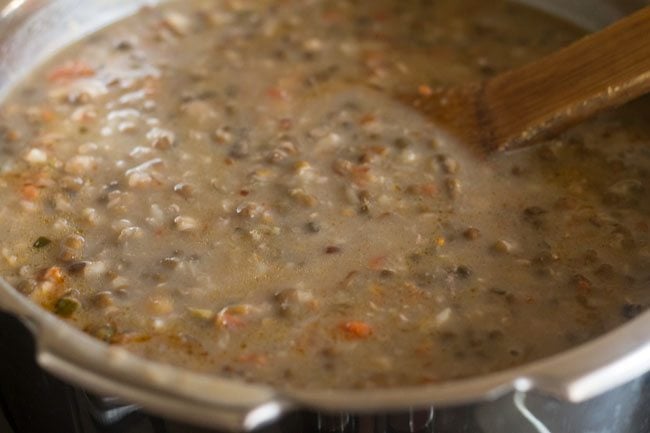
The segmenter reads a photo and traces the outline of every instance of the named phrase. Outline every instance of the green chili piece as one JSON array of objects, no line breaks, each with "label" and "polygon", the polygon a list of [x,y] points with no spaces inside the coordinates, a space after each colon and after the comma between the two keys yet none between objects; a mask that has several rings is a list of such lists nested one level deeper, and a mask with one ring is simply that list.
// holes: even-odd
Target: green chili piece
[{"label": "green chili piece", "polygon": [[80,302],[72,297],[63,296],[65,297],[60,298],[55,305],[54,312],[58,315],[62,317],[70,317],[80,306]]}]

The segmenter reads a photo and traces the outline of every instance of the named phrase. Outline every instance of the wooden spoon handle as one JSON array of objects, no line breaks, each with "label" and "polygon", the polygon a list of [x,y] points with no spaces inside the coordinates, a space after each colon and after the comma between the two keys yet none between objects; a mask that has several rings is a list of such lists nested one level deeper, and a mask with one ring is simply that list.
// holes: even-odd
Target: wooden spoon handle
[{"label": "wooden spoon handle", "polygon": [[555,134],[604,109],[617,106],[650,91],[650,7],[646,7],[599,32],[585,37],[565,48],[541,60],[497,76],[483,84],[479,98],[486,109],[485,113],[488,118],[483,120],[491,136],[489,141],[499,150],[511,149],[524,146],[531,141]]}]

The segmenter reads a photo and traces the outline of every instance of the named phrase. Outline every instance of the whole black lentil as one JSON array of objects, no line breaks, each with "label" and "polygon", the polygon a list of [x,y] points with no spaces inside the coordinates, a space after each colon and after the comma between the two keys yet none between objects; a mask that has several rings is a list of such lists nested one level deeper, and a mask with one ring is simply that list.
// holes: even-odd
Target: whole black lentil
[{"label": "whole black lentil", "polygon": [[459,265],[455,270],[456,275],[463,279],[467,279],[467,278],[471,277],[472,273],[471,269],[468,266],[464,265]]},{"label": "whole black lentil", "polygon": [[33,243],[33,247],[39,249],[48,246],[52,242],[49,238],[42,236],[41,236]]},{"label": "whole black lentil", "polygon": [[627,319],[632,319],[636,317],[642,313],[645,309],[646,308],[642,305],[638,304],[632,304],[626,303],[621,309],[621,314]]}]

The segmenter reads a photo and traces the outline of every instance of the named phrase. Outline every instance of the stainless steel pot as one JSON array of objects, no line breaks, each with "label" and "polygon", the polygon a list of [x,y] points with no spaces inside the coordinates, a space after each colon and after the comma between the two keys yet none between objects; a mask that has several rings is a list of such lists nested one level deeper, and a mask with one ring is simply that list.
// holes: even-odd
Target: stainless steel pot
[{"label": "stainless steel pot", "polygon": [[[525,404],[525,400],[533,401],[540,395],[549,395],[566,402],[581,402],[604,393],[643,375],[650,369],[650,312],[645,313],[628,324],[584,345],[552,357],[514,369],[475,378],[433,385],[377,391],[285,391],[195,373],[141,359],[118,347],[110,347],[93,339],[29,302],[0,278],[0,307],[22,319],[36,336],[38,363],[45,369],[71,382],[105,395],[114,395],[152,411],[195,424],[238,430],[249,430],[276,419],[289,410],[305,407],[328,412],[359,412],[398,411],[435,406],[444,407],[484,401],[485,411],[498,410],[507,395],[509,408],[515,408],[539,432],[545,432]],[[133,11],[149,1],[143,0],[0,0],[0,96],[6,93],[13,83],[57,49]],[[634,9],[647,4],[646,0],[523,0],[528,3],[562,16],[588,28],[596,29]]]}]

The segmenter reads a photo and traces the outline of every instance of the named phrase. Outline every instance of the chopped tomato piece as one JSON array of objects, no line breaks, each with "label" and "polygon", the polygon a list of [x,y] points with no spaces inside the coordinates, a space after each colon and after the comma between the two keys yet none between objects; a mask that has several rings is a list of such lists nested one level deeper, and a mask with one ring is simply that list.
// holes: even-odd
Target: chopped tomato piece
[{"label": "chopped tomato piece", "polygon": [[31,201],[35,201],[39,197],[40,191],[38,187],[32,184],[26,184],[21,187],[20,192],[22,196],[25,200]]},{"label": "chopped tomato piece", "polygon": [[362,115],[360,119],[359,118],[359,123],[362,125],[364,125],[375,122],[377,120],[376,116],[370,113],[365,113],[367,114]]},{"label": "chopped tomato piece", "polygon": [[426,183],[420,185],[420,193],[422,196],[431,197],[437,195],[438,191],[437,186],[433,183]]},{"label": "chopped tomato piece", "polygon": [[251,314],[254,312],[255,308],[247,304],[239,304],[225,307],[215,316],[215,323],[218,327],[222,327],[232,331],[246,326]]},{"label": "chopped tomato piece", "polygon": [[280,88],[276,87],[272,87],[268,89],[267,90],[267,96],[274,100],[281,101],[285,101],[288,99],[288,95],[286,91]]},{"label": "chopped tomato piece", "polygon": [[40,281],[50,281],[56,283],[61,283],[64,281],[64,277],[60,267],[54,266],[43,270],[39,278]]},{"label": "chopped tomato piece", "polygon": [[378,270],[382,269],[385,265],[386,260],[387,256],[381,255],[383,256],[377,256],[370,259],[368,265],[370,269],[374,270]]},{"label": "chopped tomato piece", "polygon": [[348,321],[341,324],[341,329],[345,334],[347,338],[352,339],[363,339],[367,338],[372,335],[372,329],[370,325],[362,321]]},{"label": "chopped tomato piece", "polygon": [[227,329],[232,330],[241,328],[245,326],[245,321],[242,316],[224,313],[224,314],[218,314],[215,320],[217,324]]},{"label": "chopped tomato piece", "polygon": [[152,336],[146,333],[142,332],[126,332],[124,333],[117,334],[111,338],[110,342],[114,344],[119,344],[142,343],[151,340]]},{"label": "chopped tomato piece", "polygon": [[418,93],[422,96],[430,96],[433,94],[433,90],[430,86],[422,84],[423,85],[418,86]]},{"label": "chopped tomato piece", "polygon": [[360,186],[364,186],[374,178],[370,172],[370,167],[366,165],[358,165],[351,168],[351,176],[352,180],[356,185]]},{"label": "chopped tomato piece", "polygon": [[243,363],[252,364],[262,366],[268,364],[268,357],[263,354],[249,353],[251,354],[243,354],[237,359]]},{"label": "chopped tomato piece", "polygon": [[57,81],[72,80],[80,78],[94,76],[95,74],[95,70],[84,62],[80,61],[70,61],[51,71],[47,78],[50,81]]}]

